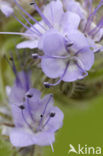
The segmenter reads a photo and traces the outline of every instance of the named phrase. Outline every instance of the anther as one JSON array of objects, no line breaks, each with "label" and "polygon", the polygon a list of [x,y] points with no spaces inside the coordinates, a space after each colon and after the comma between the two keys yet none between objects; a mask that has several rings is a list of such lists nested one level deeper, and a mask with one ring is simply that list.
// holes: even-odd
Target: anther
[{"label": "anther", "polygon": [[27,93],[27,97],[30,98],[34,95],[28,94]]},{"label": "anther", "polygon": [[30,2],[30,5],[34,5],[35,3],[34,2]]},{"label": "anther", "polygon": [[44,85],[46,88],[50,88],[50,84],[48,82],[44,82]]},{"label": "anther", "polygon": [[56,114],[52,112],[51,114],[50,112],[50,116],[52,119],[55,115]]},{"label": "anther", "polygon": [[43,115],[43,114],[41,114],[40,116],[42,119]]},{"label": "anther", "polygon": [[22,105],[21,105],[18,107],[22,110],[24,110],[26,108]]},{"label": "anther", "polygon": [[32,58],[34,59],[38,59],[39,57],[40,56],[36,53],[34,54],[32,54]]},{"label": "anther", "polygon": [[69,43],[68,45],[67,43],[67,47],[69,47],[73,46],[73,43]]}]

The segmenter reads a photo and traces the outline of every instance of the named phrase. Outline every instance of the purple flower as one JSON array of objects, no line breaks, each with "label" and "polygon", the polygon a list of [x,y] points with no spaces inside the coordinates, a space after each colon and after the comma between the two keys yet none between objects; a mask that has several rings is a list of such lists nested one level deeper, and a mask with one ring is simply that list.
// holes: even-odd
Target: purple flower
[{"label": "purple flower", "polygon": [[[49,5],[44,6],[44,10],[43,12],[40,10],[35,2],[33,3],[31,3],[37,11],[42,18],[43,19],[39,22],[34,18],[20,6],[20,4],[15,0],[14,0],[16,4],[19,8],[21,10],[20,14],[25,20],[28,24],[29,26],[26,25],[20,21],[13,13],[14,19],[15,17],[17,21],[23,25],[27,30],[25,33],[11,32],[3,32],[0,34],[12,34],[25,36],[28,40],[21,43],[17,45],[17,48],[28,48],[32,49],[35,48],[39,48],[39,43],[41,39],[42,36],[46,33],[51,30],[57,30],[61,35],[62,33],[63,37],[68,33],[68,28],[70,32],[71,29],[77,29],[79,25],[80,19],[80,17],[76,14],[72,12],[69,12],[69,11],[65,13],[63,9],[63,5],[61,1],[59,0],[53,1],[48,4]],[[37,24],[32,25],[29,21],[25,16],[25,15],[29,17],[32,21],[36,23]]]},{"label": "purple flower", "polygon": [[[17,45],[17,48],[38,48],[43,51],[44,55],[44,56],[41,57],[41,67],[43,71],[46,75],[47,76],[51,78],[60,78],[58,82],[52,85],[56,85],[62,80],[67,82],[71,82],[79,79],[83,79],[87,74],[87,72],[92,66],[94,62],[94,56],[93,52],[90,48],[89,42],[88,40],[82,32],[80,32],[79,27],[81,20],[81,18],[77,12],[79,10],[78,8],[76,12],[68,11],[64,12],[62,3],[60,0],[52,1],[47,5],[46,5],[42,14],[41,10],[38,7],[35,2],[33,3],[34,7],[40,15],[42,17],[42,21],[39,22],[34,19],[18,4],[16,0],[15,1],[15,2],[20,9],[29,17],[37,23],[33,25],[27,20],[23,14],[20,15],[27,21],[27,23],[31,26],[30,28],[22,23],[16,16],[14,16],[24,27],[28,29],[26,33],[22,33],[22,35],[29,36],[29,40],[21,43]],[[81,6],[77,3],[76,2],[77,6]],[[49,83],[45,83],[46,86]],[[51,85],[53,84],[49,84],[49,86]],[[35,55],[32,56],[35,57]]]},{"label": "purple flower", "polygon": [[[79,79],[83,79],[87,74],[87,71],[90,70],[90,69],[94,62],[94,54],[92,50],[91,52],[89,45],[88,47],[88,42],[82,33],[76,30],[71,30],[71,32],[69,32],[67,36],[67,40],[62,37],[58,32],[54,31],[49,32],[43,36],[43,38],[41,44],[45,55],[40,57],[41,59],[41,67],[43,71],[48,77],[53,78],[58,78],[60,77],[59,81],[58,81],[54,84],[43,83],[47,86],[56,85],[62,80],[66,82],[71,82]],[[73,42],[68,42],[71,41]],[[52,41],[52,46],[51,44]]]},{"label": "purple flower", "polygon": [[2,1],[4,0],[0,1],[0,9],[5,16],[8,17],[12,14],[14,13],[12,12],[14,12],[12,7],[11,4],[6,1]]},{"label": "purple flower", "polygon": [[[68,10],[75,13],[80,16],[81,19],[84,19],[87,14],[85,8],[84,10],[80,3],[74,0],[63,0],[64,8],[67,12]],[[88,0],[86,0],[87,3]],[[84,1],[85,1],[85,0],[84,0]]]},{"label": "purple flower", "polygon": [[30,81],[27,73],[23,72],[21,72],[17,74],[17,77],[13,87],[12,87],[10,92],[9,93],[9,102],[11,107],[13,119],[15,126],[15,127],[11,129],[9,136],[10,136],[10,140],[13,145],[17,147],[24,147],[36,144],[37,145],[43,146],[50,145],[52,146],[52,144],[55,140],[55,132],[60,128],[61,128],[63,120],[63,114],[61,110],[57,107],[52,105],[54,103],[52,94],[49,94],[47,95],[43,98],[41,98],[41,93],[39,90],[32,88],[30,88]]},{"label": "purple flower", "polygon": [[[103,47],[100,43],[103,38],[103,18],[102,16],[100,20],[98,21],[100,22],[94,22],[98,20],[97,19],[96,17],[98,17],[97,14],[99,10],[102,6],[103,4],[103,0],[100,0],[100,1],[97,7],[95,9],[93,6],[93,0],[84,0],[82,4],[75,1],[76,0],[69,1],[71,0],[63,0],[65,9],[67,10],[71,10],[72,12],[76,12],[81,18],[80,26],[80,30],[84,33],[88,40],[89,44],[92,48],[94,52],[102,51]],[[95,21],[94,19],[95,17]]]}]

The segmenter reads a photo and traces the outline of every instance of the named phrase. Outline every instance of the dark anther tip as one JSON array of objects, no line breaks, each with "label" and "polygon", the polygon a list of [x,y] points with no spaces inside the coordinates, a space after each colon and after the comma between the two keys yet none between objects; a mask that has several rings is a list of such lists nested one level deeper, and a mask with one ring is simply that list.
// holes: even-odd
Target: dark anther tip
[{"label": "dark anther tip", "polygon": [[38,54],[34,53],[36,54],[32,54],[32,58],[34,59],[38,59]]},{"label": "dark anther tip", "polygon": [[33,96],[31,94],[27,94],[27,97],[30,98]]},{"label": "dark anther tip", "polygon": [[13,57],[10,57],[9,60],[12,61],[13,61]]},{"label": "dark anther tip", "polygon": [[53,94],[50,94],[51,97],[53,97]]},{"label": "dark anther tip", "polygon": [[35,3],[34,2],[30,2],[30,5],[34,5]]},{"label": "dark anther tip", "polygon": [[18,107],[22,110],[24,110],[26,108],[22,105],[21,105]]},{"label": "dark anther tip", "polygon": [[69,47],[73,46],[73,43],[71,43],[66,46]]},{"label": "dark anther tip", "polygon": [[50,88],[50,84],[48,82],[44,82],[45,89],[46,88]]},{"label": "dark anther tip", "polygon": [[41,114],[40,116],[42,119],[43,115],[43,114]]},{"label": "dark anther tip", "polygon": [[50,112],[50,117],[52,117],[52,119],[55,115],[56,114],[52,112],[51,114]]}]

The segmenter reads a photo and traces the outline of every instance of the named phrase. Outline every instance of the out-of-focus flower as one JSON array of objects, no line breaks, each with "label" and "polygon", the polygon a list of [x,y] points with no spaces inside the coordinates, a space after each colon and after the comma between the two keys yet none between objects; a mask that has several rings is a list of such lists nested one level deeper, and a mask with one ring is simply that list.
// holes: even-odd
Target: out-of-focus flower
[{"label": "out-of-focus flower", "polygon": [[13,118],[15,126],[11,131],[10,134],[10,140],[13,145],[17,147],[22,147],[29,146],[34,144],[42,146],[49,145],[53,145],[51,144],[55,141],[55,137],[54,135],[57,130],[62,126],[63,118],[63,114],[61,110],[57,107],[54,107],[53,104],[53,97],[51,94],[47,95],[42,99],[41,96],[41,92],[36,89],[32,88],[27,91],[26,89],[26,85],[24,77],[25,72],[22,72],[18,75],[20,82],[16,82],[12,88],[9,96],[9,102],[12,110]]},{"label": "out-of-focus flower", "polygon": [[74,0],[63,0],[65,9],[68,10],[72,10],[70,11],[75,12],[81,17],[81,21],[79,26],[82,33],[84,33],[87,38],[90,45],[94,51],[95,52],[101,51],[103,50],[103,46],[100,43],[103,38],[103,18],[102,16],[98,23],[97,21],[98,21],[97,17],[98,17],[97,15],[99,10],[103,5],[103,0],[100,0],[100,1],[97,7],[95,8],[94,9],[93,0],[84,0],[82,4],[78,2],[77,2]]},{"label": "out-of-focus flower", "polygon": [[[80,3],[81,2],[78,2],[74,0],[63,0],[64,8],[67,12],[68,10],[75,13],[79,15],[81,19],[84,19],[87,13],[86,10],[84,10]],[[86,0],[84,0],[84,1],[85,1]],[[87,0],[87,1],[88,1],[89,0]]]},{"label": "out-of-focus flower", "polygon": [[12,14],[13,14],[14,11],[10,2],[3,0],[5,1],[1,0],[0,1],[0,9],[5,16],[8,17]]},{"label": "out-of-focus flower", "polygon": [[52,148],[52,144],[55,140],[55,133],[58,129],[62,127],[63,121],[64,116],[62,112],[58,107],[54,106],[53,95],[51,94],[46,95],[44,98],[41,98],[41,93],[38,89],[30,88],[30,75],[27,73],[23,71],[18,73],[15,66],[14,61],[11,59],[13,62],[13,70],[15,74],[16,78],[15,82],[13,86],[14,87],[7,87],[7,93],[9,101],[9,104],[11,108],[13,121],[14,123],[14,127],[10,130],[9,134],[11,143],[15,146],[18,147],[24,147],[29,146],[34,144],[42,146],[51,145]]},{"label": "out-of-focus flower", "polygon": [[[35,22],[37,23],[30,27],[24,34],[26,37],[26,34],[30,34],[29,40],[27,41],[25,41],[17,45],[17,48],[38,48],[42,49],[41,44],[40,46],[41,41],[41,37],[47,33],[51,30],[57,30],[64,38],[68,31],[71,31],[71,29],[77,29],[79,25],[80,19],[80,17],[74,13],[70,12],[69,11],[65,13],[63,10],[63,6],[61,1],[60,0],[56,0],[49,3],[48,5],[44,6],[44,9],[43,14],[41,11],[36,4],[36,3],[33,4],[35,9],[36,9],[42,18],[43,19],[39,22]],[[22,12],[23,11],[25,10],[16,2],[19,8],[21,8]],[[29,16],[30,18],[30,15]]]}]

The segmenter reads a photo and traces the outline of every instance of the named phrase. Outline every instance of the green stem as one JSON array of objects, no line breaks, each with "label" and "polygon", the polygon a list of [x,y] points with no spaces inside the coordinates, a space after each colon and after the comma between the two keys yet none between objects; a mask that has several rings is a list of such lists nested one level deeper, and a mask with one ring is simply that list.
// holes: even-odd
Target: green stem
[{"label": "green stem", "polygon": [[42,147],[35,145],[34,155],[32,156],[42,156],[42,154],[43,156]]},{"label": "green stem", "polygon": [[0,98],[4,100],[5,98],[5,90],[3,78],[2,66],[1,59],[0,60],[0,95],[1,97]]}]

